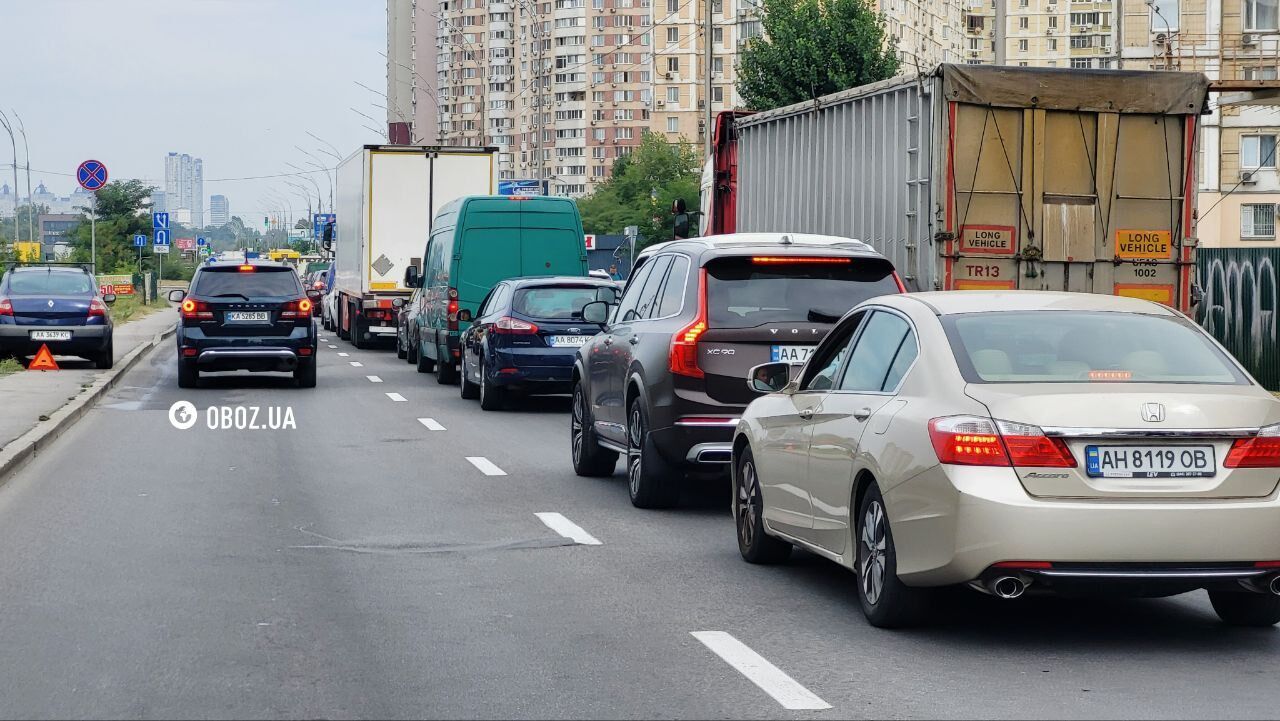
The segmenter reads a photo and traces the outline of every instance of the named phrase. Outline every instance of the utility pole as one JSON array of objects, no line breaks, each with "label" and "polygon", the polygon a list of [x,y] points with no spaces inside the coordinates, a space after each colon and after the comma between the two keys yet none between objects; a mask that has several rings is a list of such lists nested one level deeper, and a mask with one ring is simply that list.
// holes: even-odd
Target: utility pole
[{"label": "utility pole", "polygon": [[[37,241],[34,231],[33,215],[35,210],[31,186],[29,151],[29,147],[24,125],[21,119],[14,109],[13,112],[19,128],[19,131],[24,140],[24,154],[26,161],[26,183],[28,194],[28,206],[29,210],[28,215],[28,241],[33,243]],[[43,251],[40,256],[43,257]]]},{"label": "utility pole", "polygon": [[16,140],[15,140],[12,127],[6,115],[0,110],[0,127],[3,127],[8,133],[11,139],[11,144],[13,155],[13,173],[14,183],[13,187],[14,199],[14,242],[20,242],[18,219],[18,195],[19,195],[16,147]]},{"label": "utility pole", "polygon": [[704,52],[704,98],[705,102],[703,138],[705,151],[704,157],[710,157],[712,150],[713,117],[712,102],[713,78],[712,74],[714,50],[713,45],[714,34],[713,0],[703,0],[704,6],[704,28],[703,32]]}]

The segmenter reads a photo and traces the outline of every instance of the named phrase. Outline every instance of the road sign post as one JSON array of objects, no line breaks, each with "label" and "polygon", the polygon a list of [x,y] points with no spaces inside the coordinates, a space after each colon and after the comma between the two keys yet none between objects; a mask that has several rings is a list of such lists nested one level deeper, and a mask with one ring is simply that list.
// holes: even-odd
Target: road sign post
[{"label": "road sign post", "polygon": [[76,173],[78,182],[82,188],[91,193],[91,264],[93,275],[97,275],[96,252],[96,192],[106,185],[109,176],[106,166],[98,160],[86,160],[79,165]]},{"label": "road sign post", "polygon": [[146,239],[145,235],[139,234],[135,234],[133,237],[133,241],[134,245],[137,249],[138,255],[138,271],[141,275],[142,269],[142,250],[146,243]]}]

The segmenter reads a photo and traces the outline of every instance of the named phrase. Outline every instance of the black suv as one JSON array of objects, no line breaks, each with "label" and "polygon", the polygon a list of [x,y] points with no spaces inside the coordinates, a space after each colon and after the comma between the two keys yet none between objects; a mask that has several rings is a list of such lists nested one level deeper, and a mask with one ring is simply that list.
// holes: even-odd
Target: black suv
[{"label": "black suv", "polygon": [[868,298],[905,291],[890,262],[867,245],[851,239],[795,234],[740,234],[667,242],[647,249],[639,256],[620,303],[612,308],[600,301],[582,309],[587,322],[605,322],[604,330],[579,350],[573,373],[571,444],[575,472],[588,477],[612,474],[619,454],[626,455],[631,502],[640,508],[670,507],[678,501],[685,470],[726,471],[731,460],[733,433],[744,407],[759,394],[748,386],[747,375],[757,364],[784,361],[799,365],[845,312]]},{"label": "black suv", "polygon": [[99,295],[95,280],[88,270],[77,266],[32,265],[11,267],[0,280],[0,355],[10,354],[20,357],[37,353],[41,345],[47,345],[54,355],[73,355],[90,359],[98,369],[110,369],[113,363],[113,324],[107,308],[116,299],[114,294]]},{"label": "black suv", "polygon": [[188,388],[197,386],[200,372],[243,370],[259,372],[292,372],[299,387],[311,388],[316,386],[317,334],[312,314],[313,304],[320,295],[318,290],[303,291],[297,272],[286,264],[265,263],[205,265],[196,271],[188,293],[172,291],[169,299],[182,302],[177,332],[179,387]]}]

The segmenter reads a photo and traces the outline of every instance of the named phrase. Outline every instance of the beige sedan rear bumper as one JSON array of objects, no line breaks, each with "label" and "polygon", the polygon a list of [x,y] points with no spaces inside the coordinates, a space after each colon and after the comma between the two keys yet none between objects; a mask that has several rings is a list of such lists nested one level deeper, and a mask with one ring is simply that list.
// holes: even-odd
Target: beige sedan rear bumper
[{"label": "beige sedan rear bumper", "polygon": [[1280,560],[1280,498],[1276,494],[1264,499],[1162,502],[1047,500],[1028,496],[1012,469],[951,466],[937,466],[888,490],[885,497],[895,543],[899,576],[910,586],[932,586],[962,583],[976,579],[996,563],[1007,561],[1042,561],[1084,564],[1143,563],[1161,564],[1247,562]]}]

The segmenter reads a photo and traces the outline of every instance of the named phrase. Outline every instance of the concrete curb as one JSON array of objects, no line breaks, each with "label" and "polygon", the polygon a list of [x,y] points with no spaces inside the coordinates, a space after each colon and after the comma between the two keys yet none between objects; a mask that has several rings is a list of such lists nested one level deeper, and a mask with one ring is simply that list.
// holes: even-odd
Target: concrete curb
[{"label": "concrete curb", "polygon": [[176,332],[176,327],[170,327],[158,333],[150,340],[142,343],[121,358],[105,376],[95,381],[85,394],[78,395],[49,416],[49,420],[40,422],[36,426],[13,441],[0,450],[0,485],[4,484],[12,474],[37,455],[83,416],[144,356]]}]

